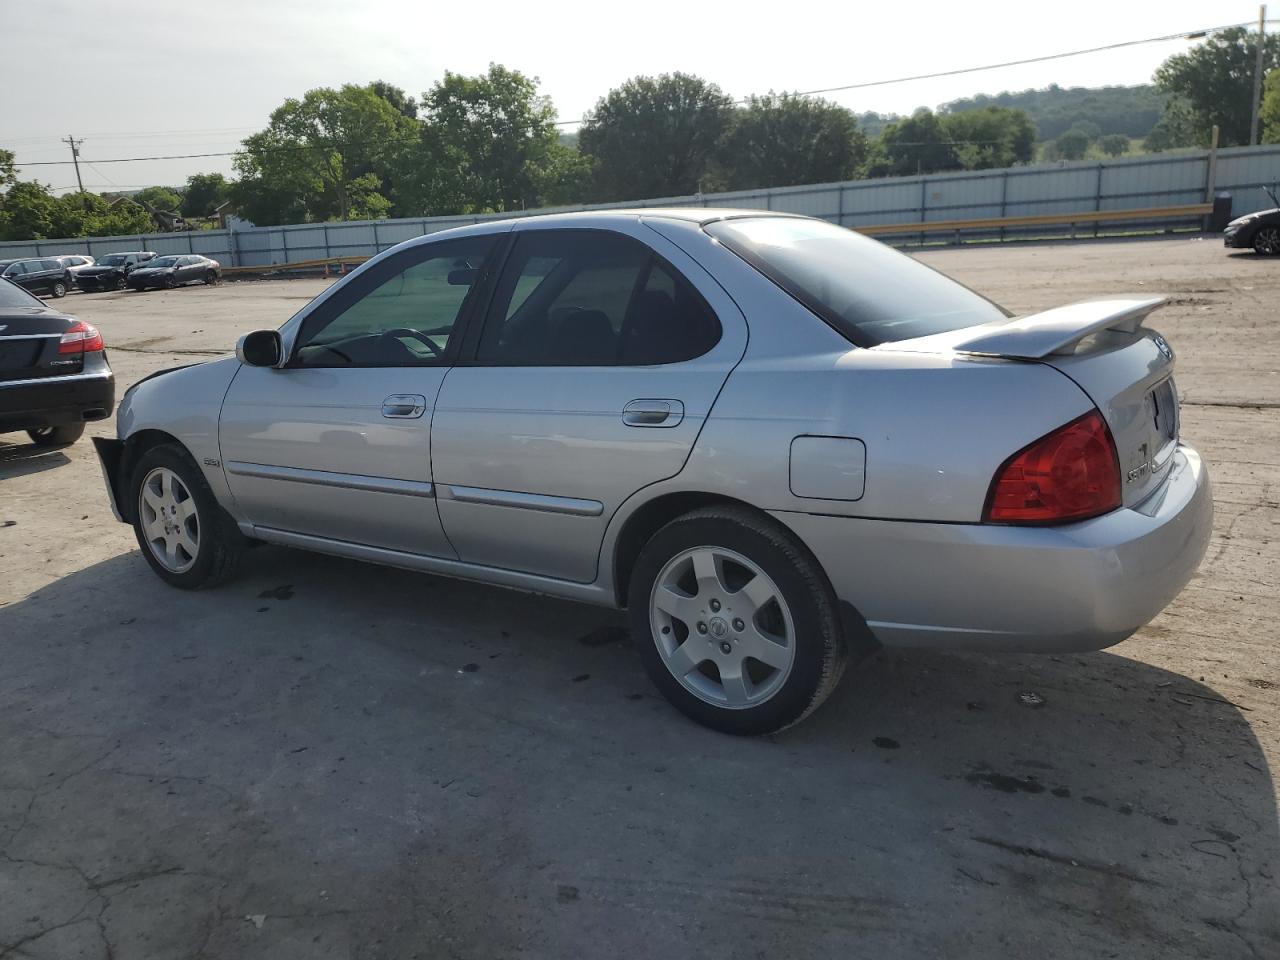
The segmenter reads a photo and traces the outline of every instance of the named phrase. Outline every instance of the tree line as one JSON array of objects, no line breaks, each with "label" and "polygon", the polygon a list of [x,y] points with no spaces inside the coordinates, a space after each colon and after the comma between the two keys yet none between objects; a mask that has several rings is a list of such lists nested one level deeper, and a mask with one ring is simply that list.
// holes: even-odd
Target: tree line
[{"label": "tree line", "polygon": [[[234,159],[235,179],[216,174],[197,174],[182,188],[150,187],[130,201],[84,193],[55,197],[40,183],[15,181],[12,153],[0,152],[0,240],[139,232],[150,228],[148,208],[179,211],[186,217],[205,217],[229,199],[240,216],[259,225],[512,211],[537,207],[651,198],[877,177],[1005,167],[1032,162],[1047,128],[1057,135],[1039,149],[1039,160],[1078,159],[1093,149],[1112,157],[1129,151],[1132,125],[1160,110],[1145,145],[1149,151],[1206,144],[1212,124],[1220,125],[1223,145],[1247,143],[1256,34],[1237,29],[1217,32],[1191,50],[1168,58],[1155,73],[1155,90],[1122,98],[1112,87],[1092,92],[1049,90],[954,101],[934,112],[924,107],[907,117],[855,112],[826,100],[781,92],[735,101],[712,81],[686,73],[634,77],[600,97],[574,134],[561,134],[554,106],[534,78],[496,63],[478,77],[449,73],[418,97],[384,81],[314,89],[274,109],[264,129],[246,138]],[[1270,36],[1264,54],[1269,75],[1263,113],[1267,142],[1280,142],[1280,39]],[[1042,130],[1027,107],[1036,109],[1054,103]]]}]

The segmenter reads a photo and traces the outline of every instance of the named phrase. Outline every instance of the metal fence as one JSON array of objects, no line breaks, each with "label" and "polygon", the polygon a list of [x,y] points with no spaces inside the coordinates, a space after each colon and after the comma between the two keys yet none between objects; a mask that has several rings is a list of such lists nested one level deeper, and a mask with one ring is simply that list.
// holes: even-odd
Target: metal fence
[{"label": "metal fence", "polygon": [[[1235,215],[1272,205],[1261,188],[1280,182],[1280,144],[1106,160],[810,185],[482,215],[255,227],[239,224],[235,229],[118,237],[0,243],[0,258],[70,253],[95,255],[146,248],[163,254],[202,253],[230,266],[261,266],[340,256],[367,256],[414,237],[478,221],[569,210],[664,206],[724,206],[781,211],[820,217],[847,227],[1121,210],[1152,209],[1203,202],[1215,193],[1231,193]],[[1153,218],[1108,226],[1105,221],[1088,227],[1091,232],[1138,231],[1197,227],[1199,217],[1166,218],[1153,213]],[[965,238],[1006,238],[1053,233],[1045,227],[975,229],[964,232]],[[925,239],[913,233],[893,238],[896,244]]]}]

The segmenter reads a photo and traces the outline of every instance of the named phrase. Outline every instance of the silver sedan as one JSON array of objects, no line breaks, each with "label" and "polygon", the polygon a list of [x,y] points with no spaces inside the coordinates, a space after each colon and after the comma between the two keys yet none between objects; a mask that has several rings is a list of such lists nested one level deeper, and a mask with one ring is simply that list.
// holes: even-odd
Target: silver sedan
[{"label": "silver sedan", "polygon": [[1075,304],[1020,318],[892,248],[819,220],[749,211],[690,208],[567,214],[487,223],[417,238],[382,253],[316,298],[280,328],[245,335],[234,357],[166,372],[135,385],[118,408],[118,440],[96,440],[117,518],[133,525],[144,557],[161,578],[179,588],[209,587],[231,575],[247,542],[262,541],[627,609],[644,668],[674,705],[697,721],[734,734],[775,732],[809,715],[833,689],[847,664],[879,646],[1050,652],[1096,649],[1120,642],[1158,613],[1190,579],[1206,549],[1213,517],[1207,472],[1197,452],[1180,443],[1172,348],[1145,323],[1161,299],[1118,299]]}]

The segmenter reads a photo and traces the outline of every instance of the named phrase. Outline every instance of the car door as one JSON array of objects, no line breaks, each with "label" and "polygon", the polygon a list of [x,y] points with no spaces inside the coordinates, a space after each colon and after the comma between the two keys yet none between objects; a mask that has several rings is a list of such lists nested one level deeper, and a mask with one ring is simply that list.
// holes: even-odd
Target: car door
[{"label": "car door", "polygon": [[519,224],[472,356],[449,373],[441,391],[432,428],[433,469],[442,524],[461,560],[584,583],[595,579],[600,544],[611,515],[636,490],[679,473],[724,381],[745,348],[746,330],[741,314],[713,281],[676,247],[636,221],[636,230],[651,236],[653,245],[620,233],[595,229],[531,229]]},{"label": "car door", "polygon": [[463,315],[469,308],[476,279],[494,240],[486,235],[415,246],[368,265],[299,319],[288,363],[280,369],[242,366],[225,397],[219,425],[220,450],[226,478],[240,510],[257,526],[345,542],[442,557],[455,557],[442,531],[433,492],[429,432],[436,396],[457,348]]},{"label": "car door", "polygon": [[186,256],[182,258],[182,264],[180,268],[181,278],[181,282],[188,283],[198,279],[201,275],[201,258],[194,256]]}]

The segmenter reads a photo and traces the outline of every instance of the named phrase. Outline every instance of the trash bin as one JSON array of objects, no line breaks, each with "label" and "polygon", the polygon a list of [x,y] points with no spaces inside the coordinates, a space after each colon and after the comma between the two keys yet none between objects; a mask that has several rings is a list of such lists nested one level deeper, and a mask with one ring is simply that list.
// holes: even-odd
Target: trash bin
[{"label": "trash bin", "polygon": [[1209,231],[1215,233],[1222,233],[1232,218],[1232,195],[1228,192],[1219,192],[1214,196],[1212,212],[1209,217]]}]

